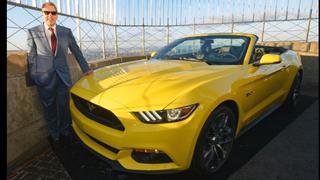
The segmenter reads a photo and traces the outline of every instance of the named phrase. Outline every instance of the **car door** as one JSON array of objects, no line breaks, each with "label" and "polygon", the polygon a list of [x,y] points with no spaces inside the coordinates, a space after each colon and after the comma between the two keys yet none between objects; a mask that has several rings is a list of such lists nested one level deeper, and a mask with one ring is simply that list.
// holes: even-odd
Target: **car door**
[{"label": "car door", "polygon": [[252,63],[244,66],[244,71],[245,73],[244,78],[245,80],[241,88],[241,95],[243,96],[242,103],[243,110],[245,114],[244,119],[243,117],[244,124],[247,124],[267,110],[271,105],[275,105],[280,99],[284,93],[282,86],[286,79],[287,75],[286,67],[285,62],[280,62],[282,63],[264,65],[258,66],[254,66]]}]

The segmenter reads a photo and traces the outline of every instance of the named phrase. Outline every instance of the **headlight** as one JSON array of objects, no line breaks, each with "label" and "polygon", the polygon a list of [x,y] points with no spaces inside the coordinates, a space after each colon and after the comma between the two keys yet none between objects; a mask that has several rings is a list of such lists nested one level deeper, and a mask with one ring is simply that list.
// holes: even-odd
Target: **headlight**
[{"label": "headlight", "polygon": [[143,122],[148,123],[157,123],[172,122],[179,121],[185,119],[191,115],[193,111],[197,108],[198,104],[192,104],[194,105],[190,105],[182,107],[171,109],[163,110],[147,111],[133,112],[133,113],[137,118]]}]

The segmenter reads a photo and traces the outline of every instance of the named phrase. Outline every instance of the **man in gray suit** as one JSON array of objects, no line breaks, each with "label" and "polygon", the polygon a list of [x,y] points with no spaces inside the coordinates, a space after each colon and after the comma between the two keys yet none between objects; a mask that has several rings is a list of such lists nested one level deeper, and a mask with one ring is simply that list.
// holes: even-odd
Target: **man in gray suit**
[{"label": "man in gray suit", "polygon": [[88,75],[92,73],[80,50],[70,29],[62,26],[56,25],[56,22],[58,17],[56,5],[51,2],[47,2],[42,5],[42,9],[44,24],[32,28],[28,30],[28,36],[27,40],[28,48],[28,55],[27,59],[28,63],[28,71],[31,79],[35,82],[44,111],[44,117],[47,123],[50,135],[54,142],[58,142],[61,137],[68,137],[71,132],[71,120],[69,108],[69,90],[72,84],[67,61],[68,48],[71,50],[85,75]]}]

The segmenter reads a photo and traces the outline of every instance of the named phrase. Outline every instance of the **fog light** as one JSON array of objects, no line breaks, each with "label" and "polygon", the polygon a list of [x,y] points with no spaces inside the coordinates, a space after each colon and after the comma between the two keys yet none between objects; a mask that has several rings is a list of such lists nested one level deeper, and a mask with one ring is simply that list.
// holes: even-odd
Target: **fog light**
[{"label": "fog light", "polygon": [[149,153],[163,153],[157,149],[134,149],[134,151],[138,152]]},{"label": "fog light", "polygon": [[172,162],[171,158],[163,152],[157,149],[134,149],[131,155],[134,160],[141,163],[167,163]]}]

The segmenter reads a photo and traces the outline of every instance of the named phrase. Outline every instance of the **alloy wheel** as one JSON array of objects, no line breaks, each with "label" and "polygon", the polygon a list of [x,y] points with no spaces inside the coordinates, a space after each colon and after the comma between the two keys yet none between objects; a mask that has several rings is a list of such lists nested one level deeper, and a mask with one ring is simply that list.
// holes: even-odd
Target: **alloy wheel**
[{"label": "alloy wheel", "polygon": [[202,158],[203,166],[206,170],[210,172],[214,172],[222,166],[226,160],[232,148],[234,137],[233,122],[234,120],[232,114],[226,111],[221,111],[216,117],[214,121],[210,124],[205,136],[205,142],[203,145]]},{"label": "alloy wheel", "polygon": [[297,105],[298,98],[300,93],[300,85],[301,83],[300,76],[298,75],[295,80],[293,88],[292,97],[291,97],[292,99],[292,103],[294,107]]}]

